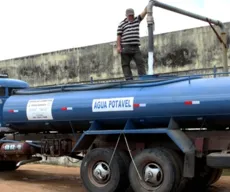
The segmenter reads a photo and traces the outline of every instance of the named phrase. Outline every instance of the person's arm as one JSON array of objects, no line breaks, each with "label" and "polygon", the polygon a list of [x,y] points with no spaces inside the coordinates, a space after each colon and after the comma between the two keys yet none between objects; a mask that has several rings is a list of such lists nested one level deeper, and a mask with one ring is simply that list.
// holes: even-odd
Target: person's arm
[{"label": "person's arm", "polygon": [[145,17],[147,13],[147,5],[141,14],[140,15],[142,21]]}]

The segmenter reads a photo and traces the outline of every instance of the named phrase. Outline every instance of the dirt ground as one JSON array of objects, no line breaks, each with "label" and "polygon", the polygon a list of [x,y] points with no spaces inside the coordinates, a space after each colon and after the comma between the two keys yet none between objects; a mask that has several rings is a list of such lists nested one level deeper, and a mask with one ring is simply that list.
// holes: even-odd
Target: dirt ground
[{"label": "dirt ground", "polygon": [[[34,164],[29,164],[19,168],[17,171],[5,173],[0,173],[0,190],[6,192],[32,192],[30,191],[37,192],[55,192],[53,191],[62,192],[86,192],[82,186],[79,174],[79,168],[67,167],[46,165]],[[230,177],[226,176],[223,176],[218,183],[215,184],[212,188],[207,191],[209,192],[230,192]]]}]

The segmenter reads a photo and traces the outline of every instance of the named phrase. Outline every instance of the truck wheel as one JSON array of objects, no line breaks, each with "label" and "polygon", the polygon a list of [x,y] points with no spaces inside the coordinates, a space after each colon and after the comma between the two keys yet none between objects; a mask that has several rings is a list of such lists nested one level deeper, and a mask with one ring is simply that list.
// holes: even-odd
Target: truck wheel
[{"label": "truck wheel", "polygon": [[212,168],[207,166],[203,161],[203,159],[198,159],[197,158],[196,163],[195,177],[190,180],[189,182],[188,189],[189,189],[193,188],[194,190],[197,188],[204,190],[212,184],[218,180],[218,176],[220,178],[221,175],[218,169]]},{"label": "truck wheel", "polygon": [[81,178],[83,182],[84,185],[89,192],[100,192],[104,191],[109,192],[114,192],[125,191],[128,187],[128,176],[127,171],[125,168],[125,163],[117,152],[115,153],[112,161],[110,166],[109,167],[109,163],[113,154],[113,150],[109,149],[98,148],[91,150],[85,157],[82,162],[81,167]]},{"label": "truck wheel", "polygon": [[209,185],[211,185],[215,183],[219,180],[222,175],[223,171],[222,169],[215,169],[214,177],[213,178],[210,182]]},{"label": "truck wheel", "polygon": [[171,156],[172,161],[174,164],[176,169],[175,172],[175,176],[176,180],[174,190],[172,191],[180,192],[184,191],[185,188],[189,180],[188,179],[183,177],[183,167],[184,165],[182,157],[175,151],[172,149],[165,148],[164,150],[166,150],[169,154],[169,156]]},{"label": "truck wheel", "polygon": [[173,188],[176,179],[175,176],[175,168],[173,163],[167,152],[166,152],[160,148],[154,148],[152,149],[146,149],[141,152],[135,156],[134,161],[141,178],[142,179],[140,179],[135,167],[133,163],[130,164],[129,175],[129,177],[131,185],[135,192],[149,192],[147,191],[156,192],[170,192]]},{"label": "truck wheel", "polygon": [[[128,152],[123,151],[119,150],[118,151],[120,156],[124,162],[126,169],[127,173],[128,173],[130,164],[131,163],[131,159],[128,153]],[[128,187],[126,191],[124,192],[134,192],[130,184],[130,183],[128,179]]]}]

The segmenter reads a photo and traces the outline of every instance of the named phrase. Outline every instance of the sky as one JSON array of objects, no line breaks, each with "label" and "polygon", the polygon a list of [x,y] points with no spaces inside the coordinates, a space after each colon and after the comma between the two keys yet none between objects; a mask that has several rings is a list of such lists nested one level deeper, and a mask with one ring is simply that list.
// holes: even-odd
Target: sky
[{"label": "sky", "polygon": [[[125,18],[125,10],[130,7],[134,9],[136,14],[141,13],[150,0],[81,0],[0,0],[0,60],[10,59],[14,58],[66,49],[116,41],[116,32],[118,24]],[[224,22],[230,22],[229,10],[230,6],[230,0],[158,0],[158,1],[180,8],[217,20]],[[205,22],[201,21],[179,14],[157,7],[153,7],[153,14],[155,22],[155,29],[154,34],[158,34],[196,27],[209,25]],[[140,26],[140,36],[147,36],[147,22],[145,17]]]}]

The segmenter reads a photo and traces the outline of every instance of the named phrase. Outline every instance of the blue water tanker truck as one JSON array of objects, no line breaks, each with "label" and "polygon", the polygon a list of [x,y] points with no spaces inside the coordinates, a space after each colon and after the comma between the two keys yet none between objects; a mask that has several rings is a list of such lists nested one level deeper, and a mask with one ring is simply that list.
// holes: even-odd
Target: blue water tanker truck
[{"label": "blue water tanker truck", "polygon": [[[149,75],[129,81],[120,80],[109,82],[92,82],[40,87],[30,87],[28,83],[21,80],[11,79],[3,74],[0,79],[0,100],[1,104],[0,113],[0,171],[12,171],[25,164],[42,160],[38,154],[47,157],[57,157],[66,156],[81,160],[81,179],[86,190],[90,192],[123,192],[127,191],[144,192],[178,192],[187,191],[190,187],[206,188],[216,182],[221,177],[223,170],[230,167],[230,157],[229,153],[230,141],[230,77],[224,73],[218,74],[214,72],[212,78],[200,75],[181,76],[167,75],[155,75],[150,73],[154,69],[150,67]],[[149,46],[149,52],[153,53],[153,45],[151,9],[154,5],[178,12],[184,11],[155,1],[150,1],[148,6]],[[210,23],[222,24],[216,21],[208,19]],[[152,65],[152,57],[147,64]],[[186,14],[192,16],[191,12]]]}]

